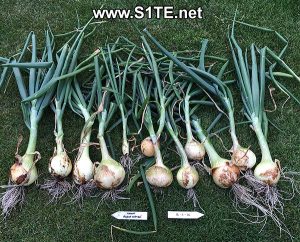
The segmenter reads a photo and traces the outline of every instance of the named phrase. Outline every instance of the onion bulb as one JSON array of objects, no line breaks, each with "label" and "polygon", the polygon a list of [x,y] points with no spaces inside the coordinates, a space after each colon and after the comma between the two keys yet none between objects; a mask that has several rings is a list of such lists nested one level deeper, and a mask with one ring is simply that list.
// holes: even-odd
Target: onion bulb
[{"label": "onion bulb", "polygon": [[81,185],[85,184],[89,182],[93,179],[94,171],[94,165],[90,158],[89,151],[89,144],[91,135],[92,127],[94,123],[94,121],[97,115],[97,111],[91,115],[90,114],[87,110],[88,109],[83,108],[82,105],[78,105],[82,112],[85,119],[85,124],[83,129],[81,133],[81,137],[80,146],[78,153],[77,158],[74,164],[73,174],[73,178],[76,184]]},{"label": "onion bulb", "polygon": [[103,159],[95,169],[94,179],[95,183],[99,188],[104,189],[113,189],[118,187],[123,181],[125,177],[125,171],[123,167],[120,163],[110,157],[106,159]]},{"label": "onion bulb", "polygon": [[199,180],[199,175],[197,171],[194,166],[188,165],[184,165],[178,170],[176,178],[180,186],[186,189],[188,189],[192,188],[196,185]]},{"label": "onion bulb", "polygon": [[239,146],[238,148],[234,149],[232,155],[231,160],[232,158],[232,163],[239,167],[241,170],[245,170],[250,169],[256,164],[256,157],[254,153],[254,152],[249,149]]},{"label": "onion bulb", "polygon": [[184,147],[186,155],[187,155],[188,159],[192,160],[196,160],[198,161],[203,159],[205,155],[205,149],[203,144],[193,139],[189,141],[188,141]]},{"label": "onion bulb", "polygon": [[173,175],[170,169],[164,165],[162,164],[156,164],[147,169],[146,172],[146,178],[149,183],[154,186],[164,188],[162,187],[167,187],[172,183],[173,179]]},{"label": "onion bulb", "polygon": [[265,162],[263,161],[259,163],[256,167],[254,171],[254,176],[261,181],[269,185],[276,185],[280,178],[280,168],[279,161],[277,160],[274,161],[276,162]]},{"label": "onion bulb", "polygon": [[57,178],[61,179],[66,177],[71,173],[72,169],[72,163],[69,157],[65,151],[58,153],[57,155],[56,151],[55,154],[50,160],[48,168],[51,175]]},{"label": "onion bulb", "polygon": [[155,151],[154,146],[150,137],[147,137],[142,141],[141,146],[141,150],[143,154],[147,157],[153,157],[155,155]]},{"label": "onion bulb", "polygon": [[163,164],[162,156],[160,151],[158,142],[153,143],[150,139],[153,146],[155,153],[155,164],[146,170],[145,174],[146,176],[147,181],[152,185],[156,187],[162,188],[167,187],[172,183],[173,179],[173,175],[171,171],[168,167]]},{"label": "onion bulb", "polygon": [[29,186],[30,185],[37,180],[38,176],[37,169],[33,160],[34,159],[34,155],[30,154],[25,154],[23,157],[17,156],[17,161],[11,166],[10,171],[10,179],[14,184],[19,185]]},{"label": "onion bulb", "polygon": [[73,172],[73,178],[76,184],[84,184],[88,182],[93,178],[94,172],[94,167],[93,163],[88,155],[87,154],[86,156],[84,152],[75,162]]},{"label": "onion bulb", "polygon": [[101,149],[102,159],[100,163],[96,163],[96,165],[94,177],[94,181],[97,186],[101,189],[113,189],[118,187],[123,181],[125,177],[125,171],[123,166],[112,158],[111,157],[108,152],[104,137],[103,137],[100,132],[100,135],[98,135],[100,147]]},{"label": "onion bulb", "polygon": [[234,183],[236,183],[238,179],[240,174],[240,170],[237,166],[233,164],[228,160],[221,158],[222,160],[218,163],[221,165],[212,168],[211,171],[215,184],[222,188],[227,188],[231,187]]}]

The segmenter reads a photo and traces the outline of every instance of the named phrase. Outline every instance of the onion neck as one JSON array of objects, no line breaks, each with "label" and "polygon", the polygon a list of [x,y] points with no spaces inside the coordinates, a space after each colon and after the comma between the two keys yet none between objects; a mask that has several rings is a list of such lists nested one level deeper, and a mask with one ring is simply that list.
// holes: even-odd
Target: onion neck
[{"label": "onion neck", "polygon": [[253,129],[255,132],[258,140],[262,155],[262,159],[260,163],[273,163],[272,157],[270,152],[268,144],[266,139],[261,128],[261,123],[258,118],[259,117],[253,117],[252,120]]},{"label": "onion neck", "polygon": [[190,96],[187,95],[184,100],[184,108],[185,120],[187,136],[187,142],[190,142],[195,139],[194,138],[192,132],[191,124],[190,119],[189,104],[189,100]]},{"label": "onion neck", "polygon": [[25,153],[22,157],[21,164],[22,162],[22,166],[28,169],[30,169],[34,164],[34,158],[36,150],[37,137],[38,133],[38,124],[37,115],[38,117],[37,111],[35,106],[35,102],[32,102],[32,104],[30,116],[30,134],[27,148]]},{"label": "onion neck", "polygon": [[181,164],[182,168],[184,166],[190,166],[186,153],[183,146],[182,145],[177,136],[174,132],[172,128],[170,123],[168,121],[166,125],[168,130],[176,145],[178,151],[180,155],[181,160]]},{"label": "onion neck", "polygon": [[161,134],[164,128],[165,123],[166,119],[166,115],[165,111],[166,112],[165,108],[164,104],[165,106],[165,97],[164,95],[161,99],[160,97],[160,112],[159,127],[157,133],[156,131],[156,136],[159,137],[160,137]]},{"label": "onion neck", "polygon": [[149,125],[147,125],[147,128],[149,132],[149,135],[151,139],[153,144],[154,144],[158,143],[158,139],[155,133],[152,123]]},{"label": "onion neck", "polygon": [[[81,149],[80,147],[81,156],[88,157],[89,157],[89,146],[91,135],[91,129],[87,130],[85,128],[82,130],[81,137],[81,145],[80,143]],[[84,108],[81,104],[77,106],[80,108],[85,120],[85,125],[86,125],[88,120],[89,120],[91,116],[87,109],[85,108]]]},{"label": "onion neck", "polygon": [[123,138],[122,147],[122,152],[124,156],[129,155],[129,144],[127,138]]},{"label": "onion neck", "polygon": [[56,104],[56,108],[55,112],[56,118],[56,135],[57,153],[59,154],[64,152],[63,141],[64,132],[63,131],[62,117],[63,115],[62,111],[59,106],[57,102]]},{"label": "onion neck", "polygon": [[103,136],[98,136],[100,146],[102,158],[102,160],[107,160],[111,159],[110,155],[109,154],[105,140]]},{"label": "onion neck", "polygon": [[230,129],[230,133],[233,144],[233,151],[238,149],[240,147],[236,133],[236,129],[235,125],[234,114],[233,110],[228,108],[228,114]]},{"label": "onion neck", "polygon": [[[162,127],[161,120],[163,119],[165,123],[165,111],[162,111],[161,109],[160,121],[160,125],[159,129],[157,133],[155,133],[152,121],[151,114],[149,107],[147,107],[145,115],[145,126],[146,126],[149,133],[149,135],[153,144],[155,156],[156,164],[158,166],[165,167],[163,163],[162,157],[159,146],[158,141],[159,136],[156,135],[159,133],[161,126],[163,129],[164,125],[164,123]],[[162,114],[163,112],[163,116],[162,118]]]},{"label": "onion neck", "polygon": [[89,146],[91,133],[89,131],[88,134],[86,134],[84,139],[82,140],[80,145],[82,146],[81,149],[81,156],[85,157],[89,157]]},{"label": "onion neck", "polygon": [[83,108],[80,107],[81,110],[85,120],[86,123],[91,116],[87,109],[82,107]]},{"label": "onion neck", "polygon": [[34,104],[31,108],[30,119],[30,135],[28,144],[26,152],[27,155],[34,155],[35,150],[36,152],[36,147],[38,131],[37,111],[35,106]]},{"label": "onion neck", "polygon": [[213,146],[210,142],[209,138],[205,135],[203,130],[200,125],[196,120],[193,120],[192,122],[195,129],[196,133],[198,137],[201,141],[202,142],[209,157],[211,168],[218,167],[219,165],[223,160],[218,154]]},{"label": "onion neck", "polygon": [[99,115],[99,122],[98,137],[99,138],[104,136],[105,124],[105,123],[107,116],[107,111],[105,108]]},{"label": "onion neck", "polygon": [[129,153],[129,144],[127,138],[127,117],[125,117],[124,110],[122,105],[120,105],[120,110],[122,118],[123,138],[122,147],[122,151],[123,155],[128,155]]},{"label": "onion neck", "polygon": [[111,159],[111,158],[108,151],[106,143],[104,137],[105,124],[107,116],[107,110],[105,109],[100,113],[99,124],[98,137],[101,151],[102,159],[102,160],[106,160]]},{"label": "onion neck", "polygon": [[165,166],[163,163],[163,161],[160,149],[159,148],[158,142],[154,143],[153,143],[155,154],[156,165],[163,167]]}]

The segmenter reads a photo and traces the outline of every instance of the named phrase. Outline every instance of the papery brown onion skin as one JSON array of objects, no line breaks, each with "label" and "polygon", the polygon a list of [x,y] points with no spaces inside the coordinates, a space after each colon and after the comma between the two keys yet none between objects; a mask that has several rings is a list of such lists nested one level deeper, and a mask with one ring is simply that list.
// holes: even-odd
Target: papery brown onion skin
[{"label": "papery brown onion skin", "polygon": [[19,185],[29,186],[30,185],[36,181],[38,177],[37,169],[34,163],[33,158],[34,160],[34,155],[30,155],[26,154],[22,157],[18,157],[16,162],[11,166],[9,174],[10,179],[14,184]]},{"label": "papery brown onion skin", "polygon": [[233,164],[228,160],[228,161],[220,163],[221,165],[217,167],[212,168],[212,174],[215,184],[222,188],[229,188],[235,183],[238,181],[240,174],[240,170],[237,166]]},{"label": "papery brown onion skin", "polygon": [[233,151],[231,160],[233,164],[234,164],[240,168],[240,170],[246,171],[245,170],[253,168],[256,163],[256,157],[254,153],[254,152],[249,149],[241,147],[239,147]]},{"label": "papery brown onion skin", "polygon": [[280,178],[280,168],[279,161],[277,160],[274,161],[276,162],[265,162],[263,161],[261,162],[255,167],[254,172],[254,176],[259,180],[267,184],[268,185],[276,185],[278,182]]}]

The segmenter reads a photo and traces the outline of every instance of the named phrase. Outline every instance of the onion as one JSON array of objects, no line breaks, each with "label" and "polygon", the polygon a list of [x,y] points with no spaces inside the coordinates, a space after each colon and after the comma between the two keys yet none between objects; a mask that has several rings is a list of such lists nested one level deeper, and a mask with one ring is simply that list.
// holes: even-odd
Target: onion
[{"label": "onion", "polygon": [[213,177],[215,184],[222,188],[227,188],[231,187],[234,183],[236,183],[239,177],[240,173],[240,172],[239,168],[228,160],[221,158],[221,160],[219,160],[220,166],[214,167],[211,169],[211,173]]},{"label": "onion", "polygon": [[274,161],[276,162],[265,162],[263,161],[259,163],[256,167],[254,171],[254,176],[261,181],[269,185],[273,185],[277,184],[280,178],[280,170],[279,161],[277,160]]},{"label": "onion", "polygon": [[148,157],[153,157],[155,154],[154,146],[150,137],[147,137],[142,141],[141,146],[141,150],[144,155]]},{"label": "onion", "polygon": [[95,167],[94,181],[97,186],[98,187],[102,189],[113,189],[118,187],[123,181],[125,177],[125,171],[123,166],[118,162],[111,158],[107,149],[107,148],[104,137],[103,136],[103,130],[101,127],[104,123],[105,122],[101,122],[106,119],[107,111],[103,109],[102,115],[102,119],[100,119],[99,128],[99,132],[98,137],[101,151],[102,159],[100,163],[95,163],[99,165]]},{"label": "onion", "polygon": [[94,172],[94,165],[89,156],[82,154],[79,159],[75,161],[73,172],[73,178],[76,184],[84,184],[88,182],[93,178]]},{"label": "onion", "polygon": [[193,139],[189,141],[188,141],[184,147],[186,155],[187,155],[188,159],[192,160],[196,160],[198,161],[203,159],[205,155],[205,149],[203,144]]},{"label": "onion", "polygon": [[118,187],[123,181],[125,177],[125,171],[122,165],[118,162],[111,158],[107,158],[109,159],[102,160],[99,164],[95,169],[94,181],[97,186],[98,187],[102,189],[113,189]]},{"label": "onion", "polygon": [[40,186],[41,189],[48,191],[50,198],[49,202],[52,202],[62,198],[64,196],[72,189],[72,185],[65,178],[71,173],[72,169],[72,163],[65,150],[62,144],[63,135],[63,131],[59,139],[57,136],[56,143],[57,141],[57,146],[54,151],[54,154],[50,160],[48,167],[49,172],[53,179],[48,179],[42,184]]},{"label": "onion", "polygon": [[278,182],[280,178],[280,163],[276,158],[274,163],[268,145],[266,138],[262,130],[260,121],[257,117],[253,117],[253,129],[255,132],[258,139],[262,154],[262,158],[259,164],[255,167],[254,171],[254,175],[258,180],[263,182],[267,185],[276,185]]},{"label": "onion", "polygon": [[22,157],[17,157],[18,160],[11,166],[10,171],[10,179],[14,184],[19,185],[29,186],[30,185],[37,180],[38,176],[37,170],[35,164],[33,160],[35,156],[30,154],[26,154]]},{"label": "onion", "polygon": [[232,163],[239,167],[242,171],[253,168],[256,163],[256,157],[254,153],[254,152],[249,149],[239,146],[237,149],[233,150],[233,153],[231,159]]},{"label": "onion", "polygon": [[188,189],[192,188],[196,185],[199,180],[199,175],[197,171],[194,166],[188,165],[184,165],[178,170],[176,178],[180,186],[186,189]]},{"label": "onion", "polygon": [[236,133],[234,117],[233,109],[228,112],[229,121],[230,125],[230,133],[233,144],[233,145],[230,151],[232,154],[231,159],[232,163],[239,167],[241,171],[242,170],[245,171],[245,170],[250,169],[255,166],[256,162],[256,156],[253,151],[247,148],[242,147],[239,143]]},{"label": "onion", "polygon": [[188,89],[185,95],[184,102],[184,111],[185,123],[187,139],[187,142],[184,148],[186,154],[188,159],[198,161],[203,159],[205,155],[205,150],[204,145],[196,140],[193,136],[190,119],[190,115],[189,104],[190,97],[189,92],[192,87],[192,83],[190,83],[188,87]]},{"label": "onion", "polygon": [[81,132],[81,136],[80,147],[78,153],[77,158],[74,165],[73,174],[73,178],[75,182],[76,183],[80,185],[86,184],[87,183],[93,179],[94,171],[94,165],[90,158],[89,151],[89,145],[91,136],[92,128],[95,119],[97,115],[97,112],[90,114],[87,108],[86,108],[81,104],[77,104],[77,105],[80,109],[82,114],[83,114],[85,120],[85,124],[84,127]]},{"label": "onion", "polygon": [[149,183],[154,186],[162,188],[167,187],[172,183],[173,179],[173,175],[170,169],[164,165],[162,164],[156,164],[147,169],[146,172],[146,178]]},{"label": "onion", "polygon": [[66,177],[71,173],[72,169],[72,163],[70,159],[65,151],[62,152],[53,156],[50,161],[49,164],[48,168],[51,175],[57,178],[59,178],[61,179]]},{"label": "onion", "polygon": [[171,171],[168,167],[163,164],[161,153],[159,147],[158,142],[154,143],[153,144],[155,152],[156,163],[145,171],[147,181],[153,186],[162,188],[167,187],[172,183],[173,179],[173,175]]}]

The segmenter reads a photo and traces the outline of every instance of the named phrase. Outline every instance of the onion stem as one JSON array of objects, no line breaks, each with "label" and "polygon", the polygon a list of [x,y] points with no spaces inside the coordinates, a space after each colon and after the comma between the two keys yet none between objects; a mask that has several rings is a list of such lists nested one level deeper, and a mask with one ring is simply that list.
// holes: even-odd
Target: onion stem
[{"label": "onion stem", "polygon": [[252,121],[253,129],[256,134],[259,144],[262,154],[261,164],[262,163],[273,163],[272,157],[271,155],[267,141],[261,127],[261,124],[258,118],[257,117],[253,117]]},{"label": "onion stem", "polygon": [[122,138],[123,136],[122,141],[123,139],[122,146],[122,151],[123,155],[128,155],[129,153],[129,145],[127,137],[127,117],[125,117],[124,110],[122,105],[119,105],[120,113],[121,111],[122,125]]},{"label": "onion stem", "polygon": [[233,144],[233,148],[232,150],[234,151],[238,149],[240,145],[239,144],[238,139],[236,134],[236,130],[234,118],[234,113],[231,109],[229,112],[228,110],[229,125],[230,129],[230,133]]},{"label": "onion stem", "polygon": [[[30,135],[28,144],[26,152],[27,155],[34,155],[35,150],[36,152],[36,147],[38,131],[37,111],[37,110],[34,103],[32,105],[30,115]],[[35,103],[35,101],[32,102]]]},{"label": "onion stem", "polygon": [[101,113],[101,117],[99,121],[99,125],[98,138],[100,146],[102,158],[102,160],[112,159],[111,158],[108,151],[106,143],[104,137],[104,131],[105,123],[107,116],[107,111],[105,108]]},{"label": "onion stem", "polygon": [[60,106],[59,102],[56,100],[55,99],[55,103],[56,109],[55,107],[56,125],[56,140],[57,148],[56,150],[58,154],[64,152],[63,141],[64,132],[63,131],[63,126],[62,121],[63,113]]},{"label": "onion stem", "polygon": [[189,106],[189,101],[190,97],[187,93],[184,99],[184,109],[185,119],[185,123],[187,135],[187,142],[191,142],[194,138],[192,132],[190,117]]},{"label": "onion stem", "polygon": [[166,122],[166,127],[171,136],[175,143],[177,148],[178,153],[179,152],[181,160],[181,167],[186,166],[190,166],[190,164],[187,157],[186,153],[183,146],[182,145],[176,134],[175,134],[173,129],[169,121]]},{"label": "onion stem", "polygon": [[[125,87],[128,69],[129,67],[129,61],[134,51],[135,47],[134,46],[128,56],[125,67],[123,73],[121,73],[118,61],[117,60],[115,65],[112,58],[112,52],[115,50],[117,42],[113,46],[107,45],[107,49],[106,53],[102,48],[102,55],[105,65],[108,77],[109,77],[109,84],[111,89],[112,87],[114,97],[118,107],[121,114],[122,124],[122,152],[124,156],[129,155],[129,145],[127,137],[127,117],[125,114],[126,110],[125,103]],[[96,71],[99,72],[99,62],[97,58],[95,61]],[[118,72],[116,76],[114,67],[116,64]],[[116,79],[118,75],[119,80]],[[99,75],[98,78],[99,80]]]},{"label": "onion stem", "polygon": [[[80,151],[80,153],[82,156],[89,157],[89,146],[91,135],[91,128],[86,129],[84,128],[83,128],[81,136]],[[87,125],[89,121],[93,123],[94,121],[95,120],[90,120],[91,118],[91,116],[87,109],[85,108],[80,104],[78,104],[78,106],[80,109],[84,118],[86,123],[85,126]]]},{"label": "onion stem", "polygon": [[221,163],[224,163],[224,159],[221,158],[217,152],[214,147],[211,143],[209,137],[206,136],[200,124],[199,120],[192,120],[192,123],[195,129],[195,132],[203,144],[207,153],[208,154],[210,163],[212,168],[220,166]]},{"label": "onion stem", "polygon": [[158,143],[156,142],[157,143],[153,143],[155,152],[156,164],[160,166],[161,166],[165,165],[163,163],[163,161],[160,149]]},{"label": "onion stem", "polygon": [[109,154],[105,140],[103,136],[98,136],[100,146],[102,158],[104,160],[111,159],[111,158]]}]

